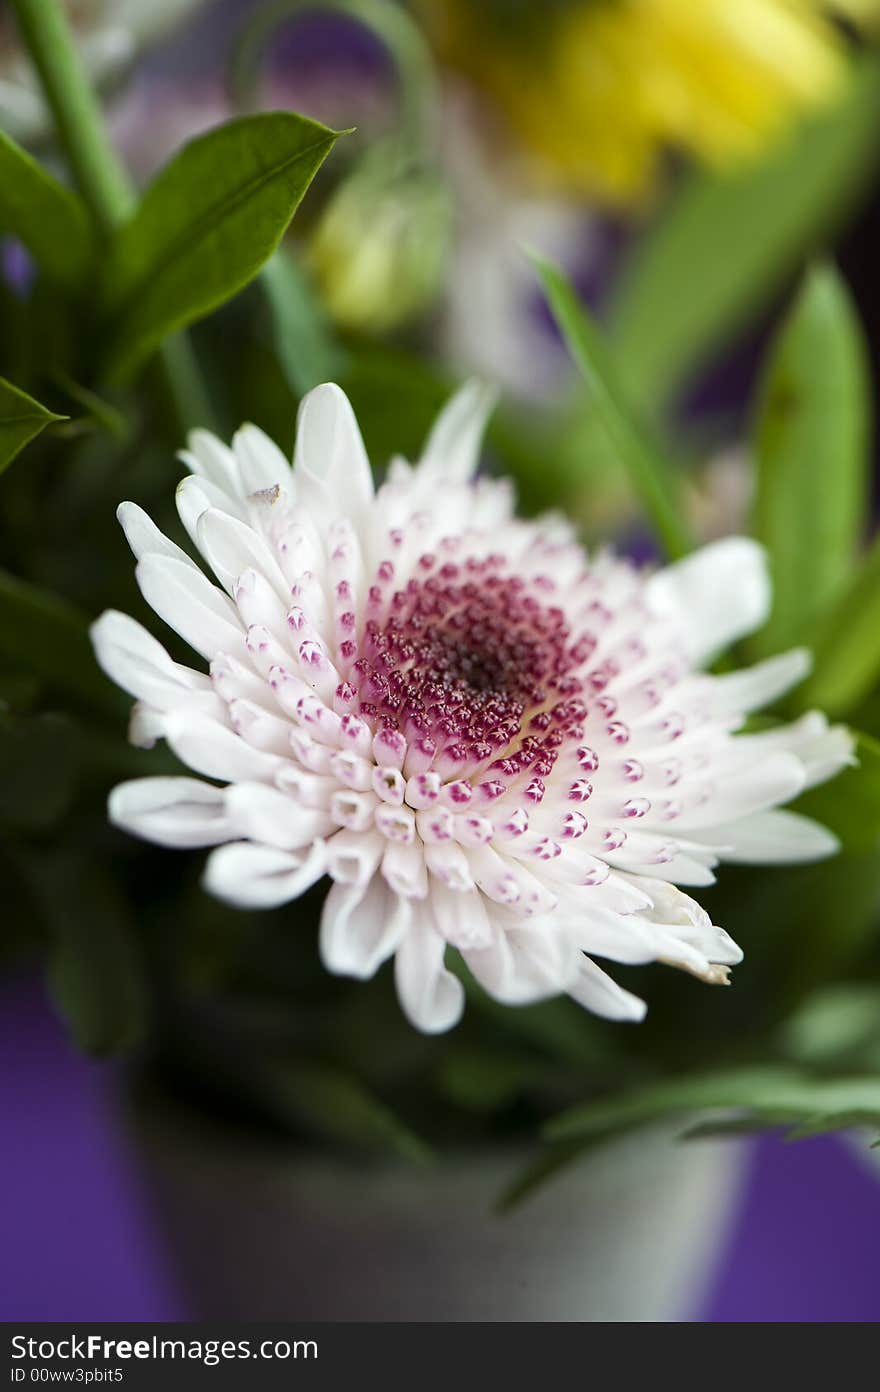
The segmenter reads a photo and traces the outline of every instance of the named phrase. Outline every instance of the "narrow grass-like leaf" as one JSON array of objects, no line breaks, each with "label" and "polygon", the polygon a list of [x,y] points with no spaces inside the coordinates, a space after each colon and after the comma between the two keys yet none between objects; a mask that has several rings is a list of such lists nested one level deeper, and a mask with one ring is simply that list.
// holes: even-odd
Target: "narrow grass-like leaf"
[{"label": "narrow grass-like leaf", "polygon": [[823,612],[805,638],[815,657],[812,674],[795,694],[796,704],[803,709],[816,706],[835,716],[846,715],[868,696],[880,678],[880,538],[874,542],[862,563],[840,596]]},{"label": "narrow grass-like leaf", "polygon": [[603,1098],[574,1107],[548,1122],[544,1128],[545,1137],[553,1143],[603,1135],[670,1116],[709,1109],[755,1108],[771,1099],[787,1099],[800,1086],[801,1078],[795,1069],[766,1067],[684,1076],[659,1082],[610,1098]]},{"label": "narrow grass-like leaf", "polygon": [[880,60],[865,58],[842,102],[806,122],[766,158],[732,175],[692,175],[654,229],[637,244],[620,281],[611,315],[613,344],[639,400],[652,404],[665,402],[701,365],[778,293],[807,256],[813,255],[848,218],[862,192],[869,187],[880,152],[876,134],[880,117]]},{"label": "narrow grass-like leaf", "polygon": [[762,656],[803,638],[808,625],[841,588],[854,570],[866,511],[870,415],[869,370],[865,340],[849,291],[833,266],[814,268],[771,346],[759,395],[755,437],[757,482],[753,533],[768,548],[773,582],[773,611],[755,644]]},{"label": "narrow grass-like leaf", "polygon": [[428,1148],[404,1123],[353,1074],[336,1066],[297,1061],[289,1064],[276,1062],[265,1066],[257,1083],[261,1105],[278,1120],[288,1123],[292,1120],[323,1139],[364,1151],[385,1152],[418,1164],[430,1158]]},{"label": "narrow grass-like leaf", "polygon": [[263,266],[261,280],[271,314],[273,335],[277,357],[286,381],[294,394],[300,397],[319,384],[337,379],[344,370],[344,355],[334,339],[326,316],[302,269],[293,257],[280,250]]},{"label": "narrow grass-like leaf", "polygon": [[558,267],[536,256],[535,261],[550,307],[575,361],[587,384],[592,405],[643,506],[667,554],[674,559],[686,554],[690,546],[674,472],[638,422],[628,401],[620,374],[600,331],[568,280]]},{"label": "narrow grass-like leaf", "polygon": [[72,292],[81,288],[93,262],[95,248],[91,223],[85,206],[76,194],[62,185],[8,135],[0,131],[0,231],[12,234],[24,244],[49,278]]},{"label": "narrow grass-like leaf", "polygon": [[118,380],[133,370],[166,336],[204,316],[246,286],[276,248],[308,186],[340,134],[295,113],[277,112],[238,118],[190,142],[170,161],[147,189],[133,217],[118,231],[104,280],[105,374]]},{"label": "narrow grass-like leaf", "polygon": [[26,445],[48,426],[68,419],[49,410],[32,397],[0,377],[0,474],[4,471]]},{"label": "narrow grass-like leaf", "polygon": [[[551,1121],[543,1128],[550,1147],[519,1174],[502,1196],[498,1207],[508,1210],[534,1194],[540,1186],[594,1148],[625,1131],[674,1117],[682,1118],[681,1139],[726,1136],[783,1127],[791,1140],[833,1131],[880,1126],[880,1077],[817,1079],[792,1068],[768,1066],[670,1079],[571,1109]],[[698,1116],[708,1111],[719,1115]]]}]

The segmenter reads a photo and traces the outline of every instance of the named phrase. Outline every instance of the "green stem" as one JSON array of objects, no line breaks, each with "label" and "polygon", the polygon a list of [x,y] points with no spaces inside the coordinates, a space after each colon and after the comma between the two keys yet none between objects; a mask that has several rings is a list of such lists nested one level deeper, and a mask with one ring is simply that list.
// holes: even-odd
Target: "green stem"
[{"label": "green stem", "polygon": [[[11,0],[23,39],[35,66],[62,145],[78,187],[101,231],[108,235],[131,215],[138,204],[135,189],[109,138],[100,107],[77,52],[73,34],[59,0]],[[183,433],[195,424],[211,424],[210,405],[189,340],[180,335],[160,348],[157,367],[175,415],[175,433]]]},{"label": "green stem", "polygon": [[109,141],[99,105],[82,68],[66,16],[57,0],[12,0],[20,30],[39,75],[42,87],[79,188],[100,225],[106,232],[129,216],[135,205],[135,195],[125,170],[119,161]]}]

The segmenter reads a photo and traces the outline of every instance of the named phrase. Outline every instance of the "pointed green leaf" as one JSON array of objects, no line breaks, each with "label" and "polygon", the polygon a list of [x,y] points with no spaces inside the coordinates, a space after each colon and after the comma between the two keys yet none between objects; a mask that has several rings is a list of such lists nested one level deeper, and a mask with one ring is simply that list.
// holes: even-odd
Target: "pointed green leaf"
[{"label": "pointed green leaf", "polygon": [[[682,1140],[786,1127],[789,1140],[831,1131],[865,1127],[880,1128],[880,1076],[817,1080],[793,1068],[766,1066],[666,1079],[638,1089],[576,1107],[547,1123],[543,1133],[551,1145],[518,1175],[501,1198],[500,1207],[507,1210],[534,1194],[541,1185],[595,1147],[625,1130],[676,1117],[682,1118]],[[686,1122],[688,1118],[706,1112],[719,1114]]]},{"label": "pointed green leaf", "polygon": [[118,232],[104,281],[105,367],[108,377],[121,378],[138,365],[166,336],[206,315],[245,287],[276,248],[307,188],[340,134],[295,113],[277,112],[244,117],[229,122],[190,142],[166,165],[146,191],[133,217]]},{"label": "pointed green leaf", "polygon": [[76,194],[63,186],[9,136],[0,131],[0,231],[12,234],[22,242],[51,279],[71,290],[80,288],[92,264],[95,250],[91,223],[85,206]]},{"label": "pointed green leaf", "polygon": [[265,1065],[256,1083],[262,1105],[280,1120],[294,1120],[315,1136],[362,1150],[390,1153],[413,1162],[422,1162],[429,1158],[427,1147],[403,1122],[354,1075],[333,1065],[298,1061],[290,1063]]},{"label": "pointed green leaf", "polygon": [[839,597],[822,614],[805,637],[813,652],[814,662],[812,674],[794,695],[800,709],[818,707],[835,716],[846,715],[870,694],[880,678],[880,540],[877,540]]},{"label": "pointed green leaf", "polygon": [[538,1153],[537,1157],[518,1172],[499,1197],[496,1204],[496,1211],[501,1214],[511,1212],[532,1196],[549,1181],[580,1158],[586,1147],[582,1141],[578,1140],[549,1147]]},{"label": "pointed green leaf", "polygon": [[744,328],[784,285],[806,256],[812,255],[848,217],[863,191],[870,186],[880,150],[876,136],[880,113],[880,62],[872,57],[861,63],[845,100],[806,122],[765,159],[733,175],[696,175],[688,179],[653,231],[636,244],[632,258],[623,272],[612,309],[612,338],[616,353],[639,400],[662,404],[738,331]]},{"label": "pointed green leaf", "polygon": [[33,398],[4,379],[0,377],[0,474],[4,471],[22,449],[49,425],[66,420],[66,416],[56,414],[46,408]]},{"label": "pointed green leaf", "polygon": [[674,472],[650,439],[635,416],[608,346],[586,307],[582,304],[570,283],[557,267],[536,256],[535,262],[552,311],[571,353],[587,384],[592,407],[606,432],[615,453],[629,473],[631,481],[667,554],[674,558],[684,555],[690,547]]},{"label": "pointed green leaf", "polygon": [[757,488],[754,511],[754,534],[768,548],[773,584],[773,611],[760,636],[758,650],[763,655],[804,638],[806,627],[841,588],[855,567],[867,502],[870,407],[869,374],[865,339],[849,291],[834,267],[813,269],[770,349],[759,394],[755,439]]}]

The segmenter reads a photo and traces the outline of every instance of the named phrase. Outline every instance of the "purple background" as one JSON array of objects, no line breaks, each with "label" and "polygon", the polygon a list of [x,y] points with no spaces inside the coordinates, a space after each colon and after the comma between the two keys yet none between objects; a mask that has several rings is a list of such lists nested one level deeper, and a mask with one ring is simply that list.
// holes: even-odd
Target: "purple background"
[{"label": "purple background", "polygon": [[[156,1232],[140,1167],[119,1127],[114,1095],[118,1080],[114,1066],[86,1061],[72,1048],[33,976],[7,977],[0,985],[0,1115],[4,1117],[2,1248],[0,1271],[0,1318],[9,1322],[43,1320],[184,1320],[195,1317],[177,1284],[173,1254]],[[740,1213],[698,1319],[710,1322],[773,1321],[872,1322],[880,1318],[880,1282],[877,1277],[880,1230],[880,1178],[841,1141],[828,1137],[791,1145],[771,1137],[756,1141]]]}]

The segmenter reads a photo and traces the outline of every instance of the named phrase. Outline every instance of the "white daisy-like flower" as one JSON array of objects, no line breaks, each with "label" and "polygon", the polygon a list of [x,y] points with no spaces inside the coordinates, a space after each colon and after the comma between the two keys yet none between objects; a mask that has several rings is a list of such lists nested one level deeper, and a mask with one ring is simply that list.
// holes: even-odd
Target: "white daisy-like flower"
[{"label": "white daisy-like flower", "polygon": [[392,955],[401,1007],[420,1030],[443,1031],[462,1014],[463,987],[444,960],[453,948],[485,990],[504,1003],[525,1003],[563,993],[611,1019],[641,1019],[644,1003],[619,987],[592,959],[670,963],[710,982],[722,982],[741,950],[679,886],[708,886],[718,861],[789,862],[818,858],[837,849],[830,832],[777,806],[836,771],[852,757],[849,736],[816,713],[769,732],[736,735],[748,712],[771,701],[806,673],[809,656],[801,649],[720,677],[700,670],[707,659],[765,620],[770,596],[763,552],[749,539],[729,538],[653,574],[607,552],[588,558],[561,517],[517,520],[509,483],[475,476],[480,440],[493,395],[472,383],[442,413],[416,466],[397,458],[377,491],[351,406],[337,386],[320,386],[300,407],[294,467],[261,431],[248,424],[228,448],[203,430],[191,435],[177,501],[182,522],[217,584],[132,502],[119,509],[146,602],[208,663],[208,673],[178,665],[140,624],[118,612],[104,613],[92,631],[103,670],[136,698],[130,737],[142,746],[161,738],[198,777],[151,777],[120,784],[110,796],[110,819],[134,835],[171,847],[215,846],[204,874],[208,891],[245,909],[281,906],[327,875],[319,948],[329,971],[367,979]]}]

